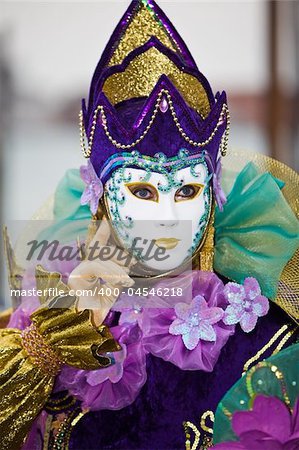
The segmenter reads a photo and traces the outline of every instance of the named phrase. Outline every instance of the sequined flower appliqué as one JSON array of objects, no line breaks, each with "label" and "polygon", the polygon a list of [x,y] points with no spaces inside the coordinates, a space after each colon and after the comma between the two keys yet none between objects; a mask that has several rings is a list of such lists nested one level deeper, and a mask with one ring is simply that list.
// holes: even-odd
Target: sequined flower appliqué
[{"label": "sequined flower appliqu\u00e9", "polygon": [[213,325],[220,321],[223,318],[224,312],[220,307],[209,307],[204,297],[198,295],[193,300],[190,305],[183,303],[178,303],[175,307],[175,312],[177,317],[171,324],[169,328],[169,333],[175,335],[182,335],[182,339],[186,348],[189,350],[193,350],[198,344],[200,340],[211,342],[216,342],[216,333]]},{"label": "sequined flower appliqu\u00e9", "polygon": [[92,214],[95,214],[97,212],[99,200],[103,194],[103,185],[101,181],[98,177],[89,159],[87,165],[88,166],[80,166],[80,173],[81,177],[86,184],[86,187],[81,197],[81,204],[84,205],[89,204]]},{"label": "sequined flower appliqu\u00e9", "polygon": [[256,325],[258,317],[261,317],[267,314],[269,309],[269,300],[261,294],[261,290],[258,281],[254,278],[250,277],[245,279],[243,286],[232,282],[227,284],[224,289],[224,294],[229,304],[225,311],[223,322],[228,325],[231,325],[239,323],[243,331],[248,333],[254,329]]}]

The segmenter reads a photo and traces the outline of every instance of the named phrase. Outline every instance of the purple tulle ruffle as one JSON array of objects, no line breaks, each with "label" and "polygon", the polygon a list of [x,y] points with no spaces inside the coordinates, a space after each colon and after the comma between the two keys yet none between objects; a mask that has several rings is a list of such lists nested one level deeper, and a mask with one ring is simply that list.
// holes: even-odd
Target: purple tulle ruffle
[{"label": "purple tulle ruffle", "polygon": [[[184,309],[181,303],[185,303],[185,310],[189,312],[185,314],[185,323],[183,323],[182,314],[177,315],[177,308],[145,308],[143,312],[142,323],[142,330],[144,334],[144,343],[146,350],[154,355],[171,362],[183,370],[201,370],[209,372],[213,370],[222,349],[231,335],[234,334],[235,327],[226,325],[222,321],[222,314],[219,314],[219,309],[227,307],[227,302],[223,294],[224,286],[221,280],[214,273],[206,272],[193,272],[190,276],[190,283],[192,283],[193,298],[189,296],[185,297],[180,297],[180,310]],[[195,346],[188,347],[183,337],[186,333],[180,333],[174,334],[173,330],[174,324],[178,324],[178,320],[182,321],[180,327],[187,327],[187,333],[194,333],[199,330],[197,342]],[[200,309],[204,312],[205,321],[208,316],[210,323],[203,323],[203,319],[197,324],[195,314],[201,314]],[[205,303],[201,299],[198,312],[193,304],[196,297],[205,298]]]},{"label": "purple tulle ruffle", "polygon": [[66,366],[62,370],[58,378],[56,390],[66,389],[77,398],[82,401],[82,407],[92,410],[98,410],[107,409],[116,410],[124,408],[133,402],[139,393],[146,380],[146,359],[139,328],[138,327],[130,328],[117,326],[110,329],[114,337],[122,346],[122,350],[113,354],[116,363],[107,368],[94,371],[89,371],[79,370]]}]

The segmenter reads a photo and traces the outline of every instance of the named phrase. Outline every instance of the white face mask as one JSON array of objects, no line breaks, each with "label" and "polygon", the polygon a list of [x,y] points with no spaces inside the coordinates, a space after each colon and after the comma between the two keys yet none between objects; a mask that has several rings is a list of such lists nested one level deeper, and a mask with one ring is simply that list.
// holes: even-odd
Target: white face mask
[{"label": "white face mask", "polygon": [[175,269],[191,256],[198,246],[202,238],[208,222],[210,212],[211,200],[208,171],[205,163],[199,163],[191,168],[186,167],[177,171],[171,175],[155,172],[148,173],[144,169],[124,168],[115,171],[105,185],[105,194],[110,216],[118,238],[124,248],[142,248],[141,259],[148,268],[164,271]]}]

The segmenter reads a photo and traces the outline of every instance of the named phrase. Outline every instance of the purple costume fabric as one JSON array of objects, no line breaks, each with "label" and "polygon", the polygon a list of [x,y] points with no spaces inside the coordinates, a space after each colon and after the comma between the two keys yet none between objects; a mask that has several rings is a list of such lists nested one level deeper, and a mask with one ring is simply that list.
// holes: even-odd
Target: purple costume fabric
[{"label": "purple costume fabric", "polygon": [[227,326],[222,321],[224,310],[227,305],[223,292],[224,286],[222,282],[214,273],[193,271],[191,278],[192,284],[192,298],[183,303],[181,297],[178,298],[174,308],[165,308],[161,309],[151,308],[145,308],[141,325],[144,335],[144,343],[146,350],[154,355],[172,363],[184,370],[197,370],[212,371],[222,349],[235,330],[234,326]]},{"label": "purple costume fabric", "polygon": [[[88,413],[76,426],[72,434],[70,449],[75,450],[95,449],[112,450],[150,450],[154,449],[165,450],[182,449],[184,444],[183,421],[190,420],[197,423],[202,413],[208,410],[215,410],[218,403],[227,391],[241,376],[244,363],[264,345],[287,319],[284,314],[273,305],[272,310],[266,317],[259,318],[255,330],[249,334],[244,333],[239,326],[227,326],[223,324],[220,328],[220,334],[226,329],[226,338],[217,349],[217,356],[206,353],[208,364],[203,366],[204,370],[181,370],[179,367],[181,359],[189,364],[188,357],[183,353],[188,351],[182,347],[174,361],[176,365],[145,352],[155,352],[156,345],[152,349],[149,341],[148,318],[151,313],[152,307],[137,313],[136,324],[129,313],[125,309],[123,325],[117,325],[119,313],[110,314],[107,320],[111,330],[123,346],[123,351],[115,357],[115,367],[92,372],[80,371],[65,367],[59,376],[55,388],[56,392],[66,388],[82,402],[82,407],[88,407],[92,410],[102,410]],[[180,296],[174,304],[184,305],[177,309],[182,318],[186,310],[193,309],[194,298],[206,298],[205,308],[209,306],[212,313],[218,317],[218,308],[227,308],[229,304],[224,295],[227,290],[216,274],[196,271],[191,274],[192,284],[192,297],[184,304]],[[10,325],[23,328],[29,325],[28,317],[32,310],[24,311],[24,306],[15,312]],[[144,349],[141,344],[142,336],[138,323],[145,332]],[[161,316],[169,314],[170,307],[160,309]],[[182,336],[172,335],[169,328],[170,338],[182,341]],[[198,358],[196,350],[189,351]],[[155,320],[160,321],[156,309]],[[186,292],[191,292],[186,282]],[[208,346],[212,343],[203,341]],[[67,272],[72,268],[66,266]],[[252,293],[256,296],[258,290]],[[215,328],[217,336],[219,329]],[[160,339],[157,335],[156,342]]]},{"label": "purple costume fabric", "polygon": [[105,369],[94,371],[89,371],[77,370],[65,365],[58,378],[58,382],[56,388],[68,389],[75,397],[82,401],[82,407],[93,410],[106,409],[120,409],[132,403],[135,399],[146,380],[146,357],[137,327],[132,329],[122,326],[111,327],[114,336],[122,347],[122,351],[114,353],[113,357],[115,361],[113,365]]},{"label": "purple costume fabric", "polygon": [[[110,409],[119,409],[133,403],[146,380],[145,359],[146,352],[172,363],[183,370],[201,370],[205,372],[212,371],[224,346],[235,331],[235,325],[226,325],[222,320],[225,315],[225,310],[230,307],[225,296],[229,296],[231,301],[237,295],[239,308],[248,302],[246,298],[239,295],[244,287],[233,282],[226,285],[212,272],[193,271],[174,280],[164,281],[157,284],[155,292],[160,292],[161,296],[157,298],[157,294],[146,297],[136,297],[136,301],[143,303],[143,307],[136,309],[134,296],[131,300],[134,305],[132,309],[136,318],[134,323],[126,308],[121,314],[119,322],[116,316],[114,322],[110,320],[110,330],[122,347],[122,351],[109,355],[115,363],[109,367],[91,372],[64,367],[62,371],[58,376],[56,389],[68,389],[72,395],[81,400],[83,407],[91,410]],[[167,294],[164,298],[162,286],[167,286],[170,292],[174,285],[181,285],[181,295],[170,298]],[[246,279],[245,284],[257,290],[248,290],[248,295],[260,292],[258,282],[253,279]],[[117,303],[117,309],[121,309],[122,295]],[[162,308],[155,307],[157,303],[167,305]],[[233,292],[229,289],[232,284]],[[235,293],[237,286],[240,290]],[[173,303],[171,307],[167,302]]]},{"label": "purple costume fabric", "polygon": [[96,412],[91,412],[82,418],[73,431],[70,444],[70,450],[137,450],[182,450],[185,444],[182,423],[187,420],[198,423],[202,413],[208,410],[215,410],[219,402],[231,386],[240,378],[245,362],[265,344],[283,324],[288,322],[287,316],[276,305],[272,305],[269,314],[259,320],[255,329],[251,334],[246,334],[238,327],[236,331],[222,351],[213,371],[209,373],[201,371],[183,371],[171,363],[151,355],[147,354],[147,381],[133,404],[118,411],[105,410]]}]

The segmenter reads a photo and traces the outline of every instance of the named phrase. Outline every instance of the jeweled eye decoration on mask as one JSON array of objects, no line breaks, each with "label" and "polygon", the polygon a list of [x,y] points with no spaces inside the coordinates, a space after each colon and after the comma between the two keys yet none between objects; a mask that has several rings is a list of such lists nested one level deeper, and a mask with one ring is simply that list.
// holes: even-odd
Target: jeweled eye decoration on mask
[{"label": "jeweled eye decoration on mask", "polygon": [[122,169],[117,169],[112,175],[110,181],[106,184],[107,188],[106,193],[106,197],[108,201],[109,207],[109,211],[111,216],[112,222],[118,233],[121,239],[127,240],[129,236],[125,229],[132,228],[133,224],[132,218],[128,216],[123,217],[120,212],[120,208],[125,202],[125,193],[121,191],[121,187],[124,188],[124,183],[130,180],[132,176],[130,171],[125,174]]}]

